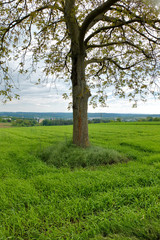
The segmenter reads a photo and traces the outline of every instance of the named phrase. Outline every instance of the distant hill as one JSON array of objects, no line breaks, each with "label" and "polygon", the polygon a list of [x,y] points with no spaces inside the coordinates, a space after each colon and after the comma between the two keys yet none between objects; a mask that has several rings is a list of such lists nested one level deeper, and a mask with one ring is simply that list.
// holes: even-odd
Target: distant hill
[{"label": "distant hill", "polygon": [[[32,119],[36,118],[51,119],[73,119],[73,116],[71,112],[50,112],[46,113],[34,112],[0,112],[0,117],[8,117],[27,118],[32,118]],[[98,118],[102,118],[113,119],[120,118],[123,120],[135,120],[140,118],[153,117],[160,117],[160,114],[131,114],[113,113],[88,113],[88,118],[91,119]]]}]

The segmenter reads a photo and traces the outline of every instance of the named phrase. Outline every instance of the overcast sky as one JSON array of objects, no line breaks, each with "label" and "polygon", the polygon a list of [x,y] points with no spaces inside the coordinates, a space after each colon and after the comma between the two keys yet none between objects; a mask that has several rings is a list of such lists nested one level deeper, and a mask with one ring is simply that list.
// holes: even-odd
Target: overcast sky
[{"label": "overcast sky", "polygon": [[[18,62],[12,61],[11,64],[11,69],[14,70],[12,75],[14,82],[18,82],[16,85],[18,88],[17,92],[20,96],[20,100],[13,99],[11,102],[4,104],[0,101],[0,112],[68,112],[68,105],[71,100],[64,100],[61,94],[68,92],[69,86],[68,84],[61,81],[56,81],[56,87],[53,83],[52,85],[48,84],[35,85],[35,79],[39,79],[39,76],[32,75],[31,78],[33,80],[26,80],[26,76],[18,76],[16,72]],[[129,103],[128,99],[120,99],[114,96],[113,91],[112,93],[113,88],[109,88],[107,94],[108,92],[108,99],[107,103],[108,107],[98,107],[94,109],[91,105],[88,108],[88,112],[93,112],[116,113],[133,113],[156,114],[160,114],[160,100],[155,100],[151,95],[146,103],[139,101],[137,108],[132,108],[133,102]],[[41,64],[39,64],[39,71],[41,71]],[[31,63],[27,59],[27,64]],[[30,53],[27,54],[30,56]]]},{"label": "overcast sky", "polygon": [[[68,91],[69,86],[65,83],[58,81],[56,82],[56,86],[48,84],[40,85],[34,85],[35,80],[35,76],[32,76],[32,83],[31,80],[27,80],[22,76],[18,79],[16,71],[15,73],[14,71],[13,78],[16,82],[17,78],[19,82],[17,86],[19,90],[17,92],[20,96],[20,100],[13,99],[11,102],[4,104],[0,101],[0,112],[67,112],[68,103],[72,100],[63,100],[62,94]],[[108,89],[108,101],[107,103],[108,107],[102,108],[103,107],[98,107],[94,109],[89,105],[88,112],[93,112],[116,113],[133,113],[156,114],[160,114],[160,100],[155,100],[151,95],[146,103],[139,101],[137,108],[132,108],[132,103],[129,102],[128,99],[119,99],[112,94],[112,89]],[[11,65],[12,70],[17,68],[17,63],[13,61]],[[155,0],[158,2],[160,0]],[[30,56],[30,53],[27,54]]]},{"label": "overcast sky", "polygon": [[[35,85],[28,80],[23,80],[19,86],[19,90],[20,100],[13,100],[5,104],[0,103],[0,111],[3,112],[61,112],[67,112],[68,103],[72,100],[63,100],[62,94],[67,91],[68,87],[67,83],[60,82],[60,81],[56,83],[56,89],[54,85],[47,84],[41,85]],[[108,92],[109,97],[108,102],[109,107],[98,107],[93,109],[90,105],[88,111],[90,112],[94,112],[117,113],[135,113],[156,114],[160,114],[160,100],[156,100],[150,97],[146,103],[139,102],[137,108],[132,108],[132,104],[126,99],[119,99],[115,97],[112,93],[111,89],[109,89]]]},{"label": "overcast sky", "polygon": [[[63,93],[69,92],[68,88],[72,86],[68,83],[66,83],[62,80],[56,80],[56,84],[44,83],[45,84],[35,85],[36,80],[40,77],[41,66],[38,70],[38,73],[32,74],[29,80],[26,79],[26,76],[20,75],[17,74],[17,62],[12,62],[10,67],[14,70],[11,74],[15,83],[17,88],[17,92],[20,96],[20,100],[13,99],[11,102],[4,104],[0,101],[0,112],[68,112],[68,105],[71,100],[64,100],[62,96]],[[132,108],[133,102],[129,102],[128,99],[120,99],[114,96],[112,87],[107,90],[108,98],[107,103],[108,107],[98,107],[94,109],[91,105],[90,107],[89,105],[88,112],[93,112],[116,113],[133,113],[156,114],[160,114],[160,100],[155,100],[152,95],[148,99],[146,103],[139,101],[137,108]]]}]

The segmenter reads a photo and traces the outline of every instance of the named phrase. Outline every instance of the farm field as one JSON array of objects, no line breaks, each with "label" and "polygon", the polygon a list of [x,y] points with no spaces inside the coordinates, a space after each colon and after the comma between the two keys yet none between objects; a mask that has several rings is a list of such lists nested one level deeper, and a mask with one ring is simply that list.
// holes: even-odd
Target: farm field
[{"label": "farm field", "polygon": [[0,128],[7,128],[11,127],[11,123],[1,123],[0,121]]},{"label": "farm field", "polygon": [[145,123],[125,123],[89,124],[89,132],[91,145],[113,150],[124,156],[129,160],[117,164],[80,167],[71,168],[67,165],[59,168],[45,162],[41,159],[39,154],[50,146],[57,150],[60,143],[66,144],[70,141],[72,134],[72,126],[63,126],[16,128],[0,128],[0,240],[5,240],[9,239],[14,240],[57,240],[61,239],[70,240],[85,240],[89,239],[96,240],[137,240],[141,239],[148,240],[160,240],[160,123],[156,122],[152,123],[143,122]]}]

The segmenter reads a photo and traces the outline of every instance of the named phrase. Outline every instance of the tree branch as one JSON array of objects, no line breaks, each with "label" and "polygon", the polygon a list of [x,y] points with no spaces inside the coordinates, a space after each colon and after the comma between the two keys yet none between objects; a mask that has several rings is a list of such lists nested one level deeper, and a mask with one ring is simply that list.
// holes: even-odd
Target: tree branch
[{"label": "tree branch", "polygon": [[[136,18],[131,20],[125,21],[123,21],[119,19],[118,21],[119,22],[114,25],[103,27],[98,29],[87,37],[85,40],[85,45],[89,42],[91,38],[92,38],[96,35],[101,32],[103,32],[107,30],[118,28],[122,27],[127,25],[128,26],[138,33],[139,34],[151,41],[153,42],[157,42],[152,39],[148,37],[143,33],[142,33],[136,29],[130,24],[135,23],[142,23],[142,20],[138,18]],[[115,21],[113,22],[116,22],[116,18]],[[147,32],[146,28],[145,29]],[[155,36],[154,38],[156,38]],[[151,37],[151,34],[150,35]]]},{"label": "tree branch", "polygon": [[145,35],[147,34],[142,33],[142,32],[137,30],[137,29],[130,25],[129,26],[130,28],[140,35],[146,39],[150,42],[154,43],[158,45],[160,45],[160,43],[159,43],[156,41],[160,39],[155,37],[154,36],[155,40],[147,36]]},{"label": "tree branch", "polygon": [[64,18],[65,16],[66,23],[70,38],[71,38],[71,44],[72,54],[74,53],[72,52],[77,53],[79,50],[79,25],[77,21],[77,19],[75,13],[75,0],[66,0],[64,10],[65,8],[64,14]]},{"label": "tree branch", "polygon": [[92,11],[92,12],[88,14],[83,23],[81,27],[81,37],[83,40],[86,33],[93,25],[92,23],[94,22],[96,18],[98,18],[101,14],[101,16],[109,10],[110,10],[110,7],[114,4],[120,0],[109,0],[105,2],[101,5]]},{"label": "tree branch", "polygon": [[53,5],[46,5],[39,8],[34,11],[33,11],[29,13],[23,17],[19,19],[13,21],[8,25],[9,26],[3,29],[0,30],[5,33],[2,34],[1,41],[1,48],[2,50],[3,46],[4,39],[7,33],[16,26],[18,25],[28,18],[32,16],[34,16],[34,14],[42,11],[46,9],[55,9],[57,7],[56,3]]},{"label": "tree branch", "polygon": [[150,54],[146,53],[144,49],[141,48],[137,45],[131,42],[126,40],[126,41],[113,42],[109,43],[96,45],[97,44],[92,45],[88,45],[87,48],[87,49],[90,48],[101,48],[110,46],[115,45],[128,45],[132,46],[132,47],[137,49],[141,52],[142,52],[145,57],[147,58],[151,58]]},{"label": "tree branch", "polygon": [[131,65],[126,67],[122,67],[118,62],[114,60],[110,57],[105,57],[101,59],[93,58],[91,59],[86,61],[85,64],[86,66],[93,63],[104,64],[105,61],[108,61],[112,63],[117,66],[120,70],[127,70],[133,67],[134,67],[145,60],[146,59],[143,59],[139,61],[138,61],[135,63]]}]

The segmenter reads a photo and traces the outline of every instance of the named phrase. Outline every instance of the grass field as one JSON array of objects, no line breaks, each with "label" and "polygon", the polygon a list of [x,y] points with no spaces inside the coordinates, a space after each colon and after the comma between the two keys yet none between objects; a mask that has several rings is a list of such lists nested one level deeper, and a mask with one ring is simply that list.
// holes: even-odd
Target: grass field
[{"label": "grass field", "polygon": [[[40,157],[39,153],[44,152],[50,145],[54,149],[58,149],[61,142],[64,142],[64,145],[71,141],[72,126],[35,127],[25,128],[0,128],[0,240],[28,240],[32,239],[47,240],[56,240],[61,239],[72,240],[85,240],[89,239],[96,240],[137,240],[141,239],[148,240],[160,240],[160,123],[129,123],[89,124],[90,139],[91,145],[102,147],[105,149],[112,149],[129,160],[127,162],[108,165],[91,166],[70,168],[69,165],[64,167],[56,167],[43,161]],[[61,157],[66,157],[66,154]]]}]

